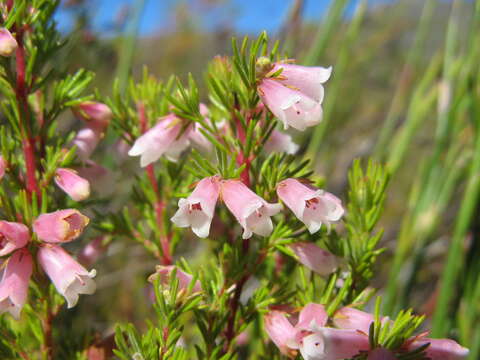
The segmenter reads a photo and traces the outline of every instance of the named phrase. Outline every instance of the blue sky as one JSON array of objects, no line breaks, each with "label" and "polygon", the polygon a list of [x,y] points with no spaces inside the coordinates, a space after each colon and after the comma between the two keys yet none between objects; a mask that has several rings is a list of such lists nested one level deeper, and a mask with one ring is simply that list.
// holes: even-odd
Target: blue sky
[{"label": "blue sky", "polygon": [[[231,0],[224,2],[229,5],[218,6],[213,11],[207,12],[204,8],[203,16],[199,18],[201,26],[208,29],[215,26],[220,21],[228,22],[235,30],[242,32],[258,32],[262,30],[273,31],[277,30],[287,16],[292,0]],[[174,23],[172,15],[174,8],[183,3],[189,4],[194,12],[198,9],[199,0],[145,0],[145,7],[141,22],[140,31],[141,35],[147,35],[170,28]],[[94,28],[99,31],[106,28],[114,22],[116,16],[123,7],[134,4],[136,0],[86,0],[90,2]],[[307,19],[319,19],[328,7],[330,0],[306,0],[304,15]],[[64,10],[60,10],[56,17],[61,29],[68,29],[71,24],[71,14]],[[352,12],[357,0],[351,2],[347,14]],[[375,0],[378,2],[383,0]]]}]

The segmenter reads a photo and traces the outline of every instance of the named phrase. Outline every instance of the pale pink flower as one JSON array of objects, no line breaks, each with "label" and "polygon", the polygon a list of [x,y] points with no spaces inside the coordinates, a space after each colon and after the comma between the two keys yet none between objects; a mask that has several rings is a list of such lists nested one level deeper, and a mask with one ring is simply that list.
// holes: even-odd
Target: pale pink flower
[{"label": "pale pink flower", "polygon": [[89,197],[90,193],[90,183],[85,179],[79,176],[75,170],[64,168],[57,168],[55,175],[55,181],[57,185],[75,201],[80,201],[84,200]]},{"label": "pale pink flower", "polygon": [[66,251],[59,246],[47,244],[40,247],[37,255],[39,263],[50,279],[60,294],[66,298],[68,308],[74,307],[77,303],[80,294],[93,294],[96,289],[96,285],[93,279],[96,274],[95,270],[88,271],[71,257]]},{"label": "pale pink flower", "polygon": [[323,305],[311,303],[303,308],[299,315],[298,321],[295,326],[288,320],[284,312],[276,311],[272,311],[265,316],[265,328],[267,333],[271,339],[283,354],[290,355],[294,354],[299,347],[301,341],[304,335],[308,334],[308,330],[313,326],[324,326],[328,320],[328,316]]},{"label": "pale pink flower", "polygon": [[7,261],[0,284],[0,313],[8,312],[16,319],[20,318],[20,313],[27,299],[29,282],[32,272],[33,264],[31,255],[25,247],[13,253]]},{"label": "pale pink flower", "polygon": [[7,165],[5,159],[0,154],[0,180],[4,177],[6,170]]},{"label": "pale pink flower", "polygon": [[0,28],[0,56],[8,57],[12,55],[14,53],[18,46],[16,39],[14,38],[8,29],[4,28]]},{"label": "pale pink flower", "polygon": [[[179,289],[185,291],[189,288],[193,278],[193,276],[183,271],[179,268],[173,265],[167,266],[158,265],[156,268],[156,272],[149,277],[149,281],[153,282],[157,279],[160,281],[158,282],[164,286],[170,285],[172,273],[176,268],[176,277],[179,283]],[[197,280],[193,286],[192,291],[195,292],[201,292],[202,288],[200,282]]]},{"label": "pale pink flower", "polygon": [[299,242],[291,245],[292,249],[298,257],[300,262],[311,270],[321,275],[328,275],[335,271],[338,266],[337,260],[335,256],[329,252],[323,249],[312,243],[304,242]]},{"label": "pale pink flower", "polygon": [[277,186],[277,193],[280,199],[292,210],[296,217],[306,225],[310,233],[314,233],[319,230],[324,222],[329,228],[331,222],[338,221],[343,216],[344,212],[340,199],[329,193],[319,189],[313,189],[303,184],[296,179],[290,178],[280,182]]},{"label": "pale pink flower", "polygon": [[102,137],[101,133],[90,128],[82,128],[77,134],[72,143],[76,146],[76,153],[82,161],[88,160],[96,148]]},{"label": "pale pink flower", "polygon": [[220,179],[217,175],[200,180],[190,196],[185,199],[180,199],[178,203],[179,208],[175,214],[170,220],[179,227],[191,227],[193,232],[199,237],[204,238],[208,236],[213,216],[220,189],[219,184]]},{"label": "pale pink flower", "polygon": [[30,238],[29,231],[28,227],[23,224],[14,222],[0,221],[0,256],[3,256],[23,247],[29,242]]},{"label": "pale pink flower", "polygon": [[292,137],[289,135],[277,130],[273,130],[269,138],[264,145],[264,149],[267,153],[278,152],[282,153],[283,152],[292,155],[296,153],[299,149],[299,145],[293,142]]},{"label": "pale pink flower", "polygon": [[249,189],[244,183],[238,180],[225,180],[221,182],[221,196],[227,207],[235,217],[244,230],[243,235],[244,239],[250,238],[254,233],[261,236],[269,236],[273,229],[273,224],[270,217],[278,213],[282,208],[280,204],[272,204],[268,203],[262,198]]},{"label": "pale pink flower", "polygon": [[88,267],[95,263],[102,254],[104,254],[107,249],[108,245],[104,244],[105,236],[98,236],[89,242],[86,246],[82,248],[77,257],[79,262],[83,265]]},{"label": "pale pink flower", "polygon": [[109,124],[111,120],[113,115],[111,109],[105,104],[97,102],[91,101],[85,101],[77,106],[73,109],[74,114],[85,122],[89,128],[101,133],[105,131]]},{"label": "pale pink flower", "polygon": [[41,214],[35,221],[33,224],[33,230],[37,235],[40,240],[51,243],[60,243],[72,241],[80,235],[89,222],[89,218],[85,216],[75,209],[66,209],[64,210],[60,210],[50,213]]},{"label": "pale pink flower", "polygon": [[[313,67],[305,67],[296,65],[284,64],[275,64],[270,72],[260,83],[258,89],[262,102],[268,107],[273,114],[283,122],[285,130],[290,126],[302,131],[308,127],[316,125],[321,121],[323,113],[321,106],[323,100],[324,92],[323,83],[327,81],[331,73],[331,68]],[[282,68],[282,73],[274,78],[269,76],[280,70]]]},{"label": "pale pink flower", "polygon": [[303,358],[306,360],[342,360],[347,358],[351,358],[362,351],[368,351],[369,347],[369,341],[368,337],[352,330],[347,330],[325,327],[321,327],[312,329],[313,333],[303,338],[299,348]]},{"label": "pale pink flower", "polygon": [[332,67],[325,68],[323,67],[310,67],[293,64],[276,63],[270,73],[274,73],[281,69],[283,70],[278,77],[279,81],[286,86],[297,89],[302,93],[308,96],[317,102],[322,103],[324,96],[324,89],[323,84],[331,77]]},{"label": "pale pink flower", "polygon": [[422,338],[412,342],[408,345],[407,350],[411,351],[416,349],[428,343],[430,344],[426,350],[426,355],[432,360],[460,360],[468,358],[469,351],[467,348],[463,347],[456,342],[452,340],[448,339],[440,339]]},{"label": "pale pink flower", "polygon": [[[375,321],[375,317],[371,314],[351,307],[343,307],[335,312],[333,319],[333,324],[338,328],[344,329],[357,330],[367,334],[369,333],[370,325]],[[387,318],[382,318],[382,322],[389,319]]]},{"label": "pale pink flower", "polygon": [[128,154],[131,156],[141,156],[140,161],[141,166],[144,167],[154,162],[164,155],[172,161],[177,161],[180,155],[189,145],[189,135],[191,128],[184,129],[182,135],[182,120],[172,114],[160,119],[158,123],[137,139]]},{"label": "pale pink flower", "polygon": [[368,337],[351,330],[344,330],[325,327],[328,317],[323,305],[315,304],[308,304],[302,310],[299,315],[299,319],[295,327],[290,323],[283,313],[276,311],[267,314],[265,318],[265,324],[266,330],[273,342],[278,346],[282,353],[293,356],[298,349],[305,360],[338,360],[352,357],[361,351],[365,351],[369,349],[369,344]]}]

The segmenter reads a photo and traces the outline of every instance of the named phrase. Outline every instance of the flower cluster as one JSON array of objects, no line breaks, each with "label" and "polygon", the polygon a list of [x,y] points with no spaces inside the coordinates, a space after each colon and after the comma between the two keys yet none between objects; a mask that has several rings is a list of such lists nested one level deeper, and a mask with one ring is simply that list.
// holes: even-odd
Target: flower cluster
[{"label": "flower cluster", "polygon": [[[243,239],[250,238],[254,233],[261,236],[269,236],[273,229],[272,216],[281,211],[281,205],[277,203],[269,203],[249,189],[242,181],[233,179],[223,180],[218,175],[201,180],[188,198],[179,200],[179,209],[171,219],[178,227],[191,227],[193,232],[200,237],[207,237],[213,217],[217,199],[221,198],[243,229]],[[286,179],[278,184],[277,193],[280,198],[308,228],[311,233],[317,232],[323,223],[329,226],[331,222],[338,221],[344,212],[341,202],[337,197],[322,190],[313,189],[296,179]]]},{"label": "flower cluster", "polygon": [[17,319],[27,298],[28,287],[33,268],[33,258],[31,253],[35,252],[39,264],[54,284],[58,292],[65,297],[69,308],[75,306],[78,300],[79,294],[92,294],[95,290],[95,283],[92,279],[95,275],[95,269],[89,272],[72,258],[59,244],[71,241],[77,238],[88,224],[89,219],[78,211],[74,209],[67,209],[49,213],[42,214],[33,222],[33,230],[38,241],[32,241],[28,227],[22,223],[4,221],[0,221],[0,256],[9,256],[3,264],[4,268],[0,284],[0,313],[8,312]]},{"label": "flower cluster", "polygon": [[[371,348],[369,340],[369,329],[374,320],[374,315],[349,307],[345,307],[338,310],[330,320],[323,305],[311,303],[305,306],[299,313],[296,321],[294,315],[288,318],[284,312],[278,311],[272,311],[265,316],[265,327],[269,336],[282,353],[292,358],[299,352],[305,360],[339,360],[353,357],[361,353],[368,354],[368,359],[396,359],[395,354],[405,354],[427,344],[426,354],[430,360],[458,360],[467,358],[469,351],[450,339],[434,339],[426,338],[424,334],[407,339],[398,349],[392,350],[381,348]],[[390,322],[389,318],[382,318],[382,323]],[[334,326],[326,325],[330,321]]]}]

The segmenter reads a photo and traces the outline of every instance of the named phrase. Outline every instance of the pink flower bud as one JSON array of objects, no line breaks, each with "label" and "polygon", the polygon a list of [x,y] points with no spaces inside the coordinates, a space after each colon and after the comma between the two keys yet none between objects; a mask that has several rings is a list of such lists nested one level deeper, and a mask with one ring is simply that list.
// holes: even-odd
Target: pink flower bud
[{"label": "pink flower bud", "polygon": [[98,236],[88,243],[80,252],[77,258],[79,262],[83,265],[88,267],[95,263],[98,259],[107,249],[108,245],[104,244],[105,236]]},{"label": "pink flower bud", "polygon": [[20,313],[27,299],[29,281],[32,273],[33,264],[31,254],[24,248],[17,251],[9,258],[0,283],[0,313],[8,312],[16,319],[20,318]]},{"label": "pink flower bud", "polygon": [[219,182],[220,178],[217,175],[200,180],[194,190],[188,198],[179,200],[178,204],[179,208],[175,214],[170,220],[179,227],[191,227],[193,232],[199,237],[204,238],[208,236],[216,204],[219,194]]},{"label": "pink flower bud", "polygon": [[4,177],[6,170],[7,165],[5,159],[0,154],[0,180]]},{"label": "pink flower bud", "polygon": [[141,166],[144,167],[154,162],[164,155],[172,161],[177,161],[180,155],[189,145],[189,134],[191,129],[187,128],[182,135],[178,138],[182,130],[182,120],[171,114],[160,119],[158,123],[144,134],[137,139],[128,154],[131,156],[141,156],[140,161]]},{"label": "pink flower bud", "polygon": [[89,218],[85,216],[75,209],[66,209],[64,210],[60,210],[50,213],[41,214],[35,221],[33,225],[33,231],[37,234],[38,238],[46,242],[55,243],[69,242],[77,238],[83,231],[83,229],[89,224]]},{"label": "pink flower bud", "polygon": [[89,181],[79,176],[75,170],[64,168],[57,168],[55,175],[55,181],[57,185],[75,201],[80,201],[84,200],[89,197],[90,193],[90,186]]},{"label": "pink flower bud", "polygon": [[[179,283],[179,289],[185,291],[188,289],[193,278],[193,276],[183,271],[177,267],[172,265],[166,266],[158,265],[154,274],[150,275],[149,280],[150,282],[154,282],[154,280],[159,279],[159,283],[165,286],[169,285],[171,281],[171,276],[174,269],[176,269],[176,277]],[[192,291],[195,292],[201,292],[202,288],[200,282],[197,280],[194,285]]]},{"label": "pink flower bud", "polygon": [[326,223],[329,227],[331,222],[337,221],[343,216],[344,212],[340,199],[329,193],[319,189],[313,189],[292,178],[290,178],[280,182],[277,186],[277,193],[281,200],[292,210],[296,217],[306,225],[310,233],[314,233],[320,230],[322,223]]},{"label": "pink flower bud", "polygon": [[416,349],[428,343],[430,344],[426,350],[426,354],[430,360],[460,360],[468,358],[469,351],[467,348],[463,347],[456,342],[452,340],[448,339],[439,339],[423,338],[423,339],[412,341],[408,346],[407,350],[411,351]]},{"label": "pink flower bud", "polygon": [[28,227],[23,224],[14,222],[0,221],[0,256],[3,256],[23,247],[28,243],[30,239]]},{"label": "pink flower bud", "polygon": [[292,249],[298,257],[300,262],[311,270],[321,275],[328,275],[335,271],[338,265],[336,257],[334,255],[312,243],[303,242],[299,242],[291,245]]},{"label": "pink flower bud", "polygon": [[87,126],[92,129],[96,131],[101,133],[105,131],[109,124],[111,120],[113,115],[111,109],[106,105],[102,103],[91,101],[86,101],[77,106],[74,110],[75,115],[86,122]]},{"label": "pink flower bud", "polygon": [[228,208],[243,228],[243,238],[248,240],[254,233],[263,236],[269,236],[273,229],[273,224],[270,217],[278,213],[282,208],[280,204],[270,204],[250,190],[243,182],[236,180],[225,180],[221,182],[221,195],[223,200]]},{"label": "pink flower bud", "polygon": [[39,263],[50,279],[60,294],[66,298],[68,308],[74,307],[77,303],[80,294],[93,294],[96,289],[96,284],[93,279],[96,274],[95,270],[88,271],[71,257],[64,249],[57,245],[52,245],[46,244],[41,246],[37,254]]},{"label": "pink flower bud", "polygon": [[0,28],[0,56],[8,57],[12,55],[14,53],[18,46],[16,39],[14,38],[8,29],[4,28]]},{"label": "pink flower bud", "polygon": [[82,128],[77,134],[73,141],[73,145],[75,145],[77,149],[76,148],[76,153],[82,161],[88,160],[97,146],[100,141],[102,134],[90,128]]},{"label": "pink flower bud", "polygon": [[343,307],[334,314],[333,321],[334,324],[337,328],[353,330],[357,330],[362,332],[368,335],[369,331],[370,325],[374,322],[375,318],[372,314],[349,307]]},{"label": "pink flower bud", "polygon": [[367,359],[368,360],[395,360],[398,358],[392,352],[386,349],[382,348],[378,348],[369,352]]},{"label": "pink flower bud", "polygon": [[278,152],[282,153],[283,152],[292,155],[298,151],[299,147],[296,143],[294,143],[291,136],[287,134],[281,132],[277,130],[273,130],[269,138],[265,144],[264,148],[267,153]]}]

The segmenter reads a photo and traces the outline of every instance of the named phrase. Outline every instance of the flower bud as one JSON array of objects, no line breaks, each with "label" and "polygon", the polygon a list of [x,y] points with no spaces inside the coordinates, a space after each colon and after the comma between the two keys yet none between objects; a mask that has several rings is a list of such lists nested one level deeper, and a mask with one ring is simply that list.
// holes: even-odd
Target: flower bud
[{"label": "flower bud", "polygon": [[[177,267],[173,265],[167,266],[158,265],[156,268],[156,272],[150,276],[148,280],[153,283],[157,278],[161,284],[165,286],[169,284],[171,280],[171,276],[174,269],[176,269],[176,277],[179,283],[179,289],[186,291],[190,285],[193,278],[193,276],[183,271]],[[197,280],[194,285],[192,291],[195,292],[201,292],[202,288],[200,282]]]},{"label": "flower bud", "polygon": [[73,139],[73,143],[77,148],[76,152],[82,161],[88,160],[93,152],[97,146],[102,136],[101,133],[90,128],[82,128],[77,134],[74,140]]},{"label": "flower bud", "polygon": [[102,103],[91,101],[86,101],[77,106],[74,110],[74,114],[81,119],[86,122],[87,126],[93,130],[101,133],[105,131],[109,124],[111,120],[113,115],[111,109],[106,105]]},{"label": "flower bud", "polygon": [[41,214],[35,221],[33,225],[33,231],[37,234],[38,238],[46,242],[53,243],[59,243],[72,241],[80,235],[89,222],[89,218],[80,213],[78,210],[72,209],[66,209],[64,210],[60,210],[50,213]]},{"label": "flower bud", "polygon": [[108,245],[104,244],[105,236],[98,236],[88,243],[80,252],[78,256],[78,261],[83,265],[88,267],[95,263],[98,259],[107,249]]},{"label": "flower bud", "polygon": [[23,247],[27,244],[30,239],[29,233],[29,229],[24,224],[4,221],[0,221],[0,256],[3,256]]},{"label": "flower bud", "polygon": [[96,285],[93,279],[96,274],[95,270],[88,271],[71,257],[64,249],[57,245],[52,245],[46,244],[41,246],[37,254],[39,263],[50,279],[58,291],[67,301],[68,308],[74,307],[77,303],[80,294],[93,294],[96,289]]},{"label": "flower bud", "polygon": [[75,170],[64,168],[57,168],[55,175],[55,181],[57,185],[75,201],[80,201],[84,200],[89,197],[90,193],[90,186],[89,181],[79,176]]},{"label": "flower bud", "polygon": [[5,57],[9,57],[10,56],[14,53],[18,46],[16,39],[14,38],[10,32],[10,31],[5,28],[0,28],[0,55]]},{"label": "flower bud", "polygon": [[292,249],[298,257],[300,262],[311,270],[321,275],[328,275],[335,271],[338,265],[336,258],[334,255],[312,243],[303,242],[299,242],[291,245]]},{"label": "flower bud", "polygon": [[29,282],[32,272],[33,264],[31,254],[24,248],[17,251],[9,258],[0,283],[0,313],[9,312],[14,318],[18,319],[21,311],[27,299]]}]

